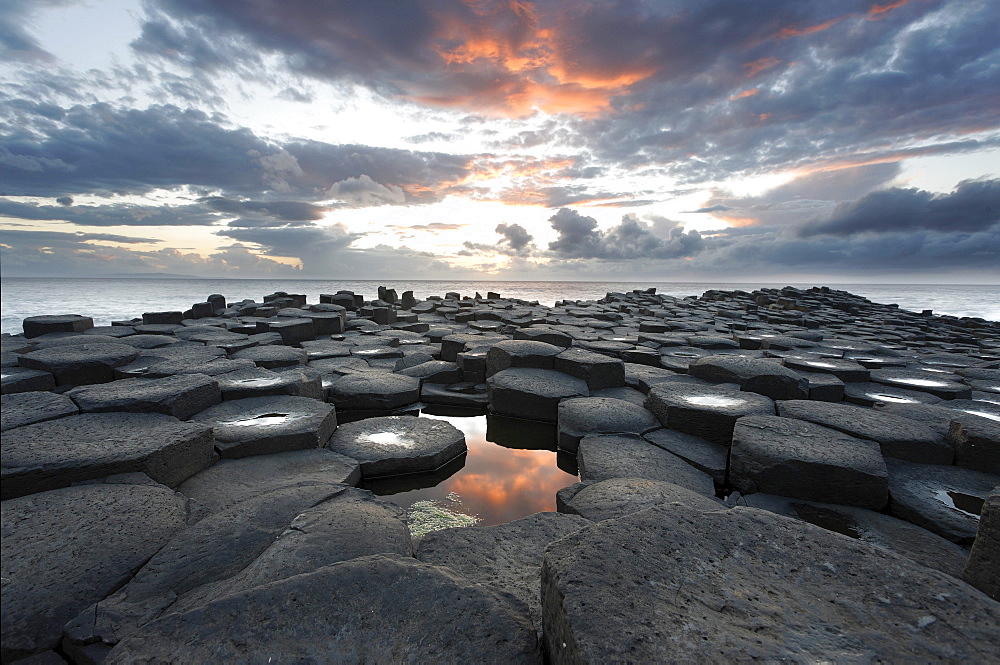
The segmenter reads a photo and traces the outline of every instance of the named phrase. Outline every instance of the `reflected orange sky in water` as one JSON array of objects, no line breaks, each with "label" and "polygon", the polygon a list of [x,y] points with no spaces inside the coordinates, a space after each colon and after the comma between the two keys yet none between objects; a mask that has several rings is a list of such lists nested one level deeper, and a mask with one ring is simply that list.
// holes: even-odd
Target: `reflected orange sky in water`
[{"label": "reflected orange sky in water", "polygon": [[[555,495],[558,490],[578,481],[578,477],[557,467],[557,453],[549,450],[527,450],[505,447],[486,440],[487,424],[485,416],[464,417],[422,416],[444,420],[465,432],[468,451],[464,466],[442,482],[433,487],[388,494],[394,489],[392,481],[381,481],[371,486],[373,490],[405,508],[418,501],[431,500],[442,502],[452,509],[479,516],[482,525],[501,524],[542,511],[556,511]],[[454,505],[445,498],[451,493],[458,494],[461,505]]]}]

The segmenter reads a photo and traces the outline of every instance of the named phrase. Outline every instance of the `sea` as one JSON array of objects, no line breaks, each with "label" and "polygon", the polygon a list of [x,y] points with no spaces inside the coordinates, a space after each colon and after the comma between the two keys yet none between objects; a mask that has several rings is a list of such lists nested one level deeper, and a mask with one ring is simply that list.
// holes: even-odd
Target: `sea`
[{"label": "sea", "polygon": [[[15,334],[21,332],[23,318],[46,314],[79,314],[92,317],[98,326],[139,317],[145,312],[184,310],[216,293],[224,295],[230,303],[250,298],[261,302],[264,295],[280,291],[307,295],[308,302],[318,302],[320,294],[348,290],[374,300],[381,285],[395,290],[399,294],[410,289],[418,299],[455,292],[465,296],[495,292],[505,297],[535,301],[550,306],[557,301],[599,299],[609,292],[624,292],[655,287],[658,293],[680,297],[700,295],[711,289],[744,290],[790,286],[805,288],[818,285],[807,283],[717,282],[484,281],[411,280],[405,281],[347,280],[229,279],[196,279],[132,277],[124,278],[0,278],[1,313],[0,332]],[[935,313],[1000,321],[1000,285],[883,284],[824,284],[886,304],[895,303],[902,309],[916,311],[931,309]]]}]

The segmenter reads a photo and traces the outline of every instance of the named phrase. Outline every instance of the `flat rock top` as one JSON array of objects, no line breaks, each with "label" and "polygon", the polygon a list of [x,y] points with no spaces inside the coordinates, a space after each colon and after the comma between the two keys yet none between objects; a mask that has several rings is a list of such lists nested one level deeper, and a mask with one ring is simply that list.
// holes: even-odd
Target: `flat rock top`
[{"label": "flat rock top", "polygon": [[554,370],[530,368],[511,368],[500,371],[488,378],[488,384],[495,389],[513,390],[526,393],[543,395],[547,397],[574,397],[588,394],[587,384],[580,379]]},{"label": "flat rock top", "polygon": [[191,477],[178,487],[178,491],[206,506],[213,511],[218,511],[267,491],[286,486],[310,484],[331,484],[342,483],[354,486],[360,479],[360,469],[357,461],[326,449],[305,449],[276,454],[221,461]]},{"label": "flat rock top", "polygon": [[887,474],[884,460],[877,444],[868,440],[863,440],[811,422],[786,417],[755,415],[737,419],[734,432],[733,455],[737,454],[737,448],[743,455],[743,448],[748,447],[756,464],[778,464],[787,460],[821,464],[834,464],[840,462],[862,472],[886,478]]},{"label": "flat rock top", "polygon": [[745,660],[907,661],[950,660],[995,661],[1000,655],[996,636],[1000,607],[967,585],[880,548],[850,540],[814,527],[750,508],[705,513],[680,504],[665,504],[616,520],[602,521],[551,544],[545,554],[542,576],[545,633],[551,662],[643,662]]},{"label": "flat rock top", "polygon": [[647,400],[647,407],[656,413],[655,405],[660,404],[667,407],[688,410],[700,410],[716,412],[728,415],[773,414],[774,410],[773,402],[770,398],[751,392],[736,391],[712,386],[701,386],[685,384],[670,384],[660,383],[651,387]]},{"label": "flat rock top", "polygon": [[60,489],[3,501],[1,538],[3,591],[2,630],[3,660],[55,647],[59,640],[64,624],[85,608],[107,596],[162,546],[185,523],[186,511],[183,499],[165,487],[132,485],[85,485]]},{"label": "flat rock top", "polygon": [[79,409],[73,401],[67,396],[44,391],[34,391],[0,396],[0,431],[4,431],[21,426],[58,418],[79,413]]},{"label": "flat rock top", "polygon": [[436,419],[407,416],[385,416],[366,419],[342,425],[331,438],[328,447],[335,452],[357,460],[361,463],[365,476],[390,475],[401,473],[432,470],[466,451],[465,435],[450,423]]},{"label": "flat rock top", "polygon": [[814,401],[810,400],[789,400],[779,403],[779,413],[783,416],[812,422],[853,435],[881,442],[901,441],[906,442],[915,441],[938,442],[941,438],[935,431],[924,424],[886,412],[849,404]]},{"label": "flat rock top", "polygon": [[293,396],[264,396],[227,401],[209,408],[195,415],[191,421],[213,425],[217,439],[225,441],[238,441],[252,433],[255,437],[271,432],[281,432],[300,425],[307,426],[318,420],[324,420],[333,409],[332,405],[309,398]]},{"label": "flat rock top", "polygon": [[170,662],[267,662],[271,659],[300,662],[454,662],[535,663],[540,661],[534,630],[519,603],[457,576],[452,571],[399,556],[375,555],[336,564],[227,597],[186,613],[167,616],[150,624],[118,645],[107,660],[108,665],[148,660]]}]

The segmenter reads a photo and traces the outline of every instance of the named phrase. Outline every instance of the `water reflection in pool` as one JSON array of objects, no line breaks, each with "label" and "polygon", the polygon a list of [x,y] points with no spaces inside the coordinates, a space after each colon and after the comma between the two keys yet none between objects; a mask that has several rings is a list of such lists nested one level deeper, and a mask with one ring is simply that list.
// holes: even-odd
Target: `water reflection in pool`
[{"label": "water reflection in pool", "polygon": [[[493,416],[469,415],[457,410],[422,412],[420,416],[447,421],[465,433],[469,453],[433,473],[366,481],[361,486],[387,498],[407,509],[419,502],[434,501],[437,505],[478,517],[481,525],[501,524],[542,511],[555,511],[555,492],[578,481],[575,456],[555,452],[557,433],[555,426]],[[455,497],[461,502],[456,506]]]}]

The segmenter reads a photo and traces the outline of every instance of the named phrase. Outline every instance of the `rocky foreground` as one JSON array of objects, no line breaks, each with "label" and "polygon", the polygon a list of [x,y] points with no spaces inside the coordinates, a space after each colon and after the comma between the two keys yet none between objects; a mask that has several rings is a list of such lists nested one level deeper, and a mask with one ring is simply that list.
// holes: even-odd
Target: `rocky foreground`
[{"label": "rocky foreground", "polygon": [[[374,302],[348,292],[320,296],[320,304],[286,292],[231,304],[218,294],[184,312],[153,312],[103,328],[79,314],[30,317],[22,335],[2,336],[2,662],[550,662],[781,660],[797,662],[998,662],[1000,646],[1000,323],[903,311],[830,288],[785,289],[672,298],[643,290],[547,307],[529,302],[451,293],[421,301],[382,288]],[[412,417],[424,404],[467,407],[558,425],[558,446],[577,455],[581,481],[558,492],[558,513],[541,513],[500,526],[452,528],[413,538],[403,509],[355,486],[364,478],[431,472],[466,452],[464,435],[446,422]]]}]

